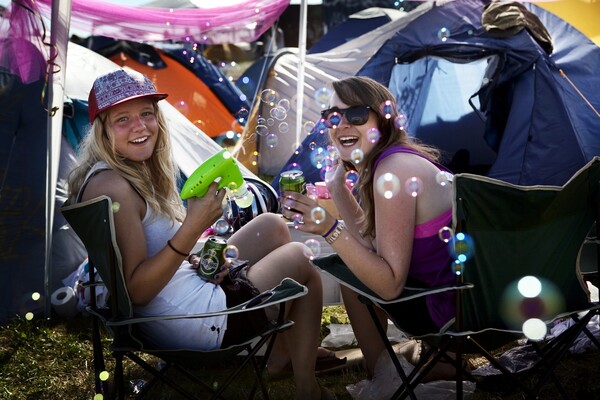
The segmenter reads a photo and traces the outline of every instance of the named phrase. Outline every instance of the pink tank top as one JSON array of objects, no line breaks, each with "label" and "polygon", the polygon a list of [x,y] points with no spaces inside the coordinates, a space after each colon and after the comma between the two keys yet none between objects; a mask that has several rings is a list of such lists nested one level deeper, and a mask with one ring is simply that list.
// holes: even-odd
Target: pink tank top
[{"label": "pink tank top", "polygon": [[[428,287],[453,283],[456,279],[450,265],[453,261],[448,249],[448,245],[439,238],[438,232],[444,227],[452,227],[452,210],[451,208],[433,219],[415,226],[411,263],[409,271],[409,285],[413,286]],[[432,319],[440,328],[456,315],[454,296],[452,291],[426,296],[426,302]],[[394,146],[383,151],[375,162],[374,166],[375,170],[383,159],[394,153],[408,153],[417,155],[431,162],[441,170],[449,172],[447,168],[412,149],[402,146]]]}]

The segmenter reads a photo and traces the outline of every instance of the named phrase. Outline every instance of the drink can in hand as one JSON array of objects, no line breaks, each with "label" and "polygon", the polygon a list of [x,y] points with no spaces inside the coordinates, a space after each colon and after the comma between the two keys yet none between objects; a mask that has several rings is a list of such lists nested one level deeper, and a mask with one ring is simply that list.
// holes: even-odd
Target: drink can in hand
[{"label": "drink can in hand", "polygon": [[289,170],[281,173],[279,181],[280,196],[284,191],[292,191],[297,192],[302,194],[306,194],[306,184],[304,176],[302,171],[298,170]]},{"label": "drink can in hand", "polygon": [[200,257],[200,261],[198,269],[198,274],[207,280],[212,280],[219,269],[225,263],[224,252],[227,245],[227,242],[225,238],[218,236],[210,236],[205,243],[203,248],[198,255]]}]

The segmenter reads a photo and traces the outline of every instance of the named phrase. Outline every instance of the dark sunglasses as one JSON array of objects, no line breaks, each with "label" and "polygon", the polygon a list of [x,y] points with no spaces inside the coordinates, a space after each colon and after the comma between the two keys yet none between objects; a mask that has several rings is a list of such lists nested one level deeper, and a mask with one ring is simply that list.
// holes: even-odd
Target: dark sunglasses
[{"label": "dark sunglasses", "polygon": [[341,122],[343,116],[349,124],[358,126],[363,125],[368,121],[371,107],[367,105],[361,105],[359,106],[354,106],[343,109],[336,107],[334,107],[321,111],[321,117],[329,127],[338,126]]}]

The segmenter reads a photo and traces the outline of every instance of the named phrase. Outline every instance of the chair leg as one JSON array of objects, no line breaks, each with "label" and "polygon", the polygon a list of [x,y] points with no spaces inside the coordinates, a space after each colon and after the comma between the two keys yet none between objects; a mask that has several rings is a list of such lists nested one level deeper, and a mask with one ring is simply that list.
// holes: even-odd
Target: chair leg
[{"label": "chair leg", "polygon": [[380,324],[372,302],[367,298],[359,294],[359,299],[365,304],[374,323],[380,337],[404,385],[408,391],[408,394],[412,400],[416,400],[416,397],[411,387],[410,386],[408,378],[401,365],[390,343],[387,339],[387,335],[384,329]]},{"label": "chair leg", "polygon": [[95,316],[92,321],[92,332],[93,354],[94,359],[95,381],[95,394],[103,394],[104,396],[108,396],[108,385],[107,381],[100,380],[100,373],[106,370],[105,365],[103,351],[101,342],[99,322]]},{"label": "chair leg", "polygon": [[123,354],[120,352],[115,352],[113,353],[115,360],[115,368],[114,377],[115,387],[114,394],[119,400],[123,400],[125,397],[125,393],[123,373]]}]

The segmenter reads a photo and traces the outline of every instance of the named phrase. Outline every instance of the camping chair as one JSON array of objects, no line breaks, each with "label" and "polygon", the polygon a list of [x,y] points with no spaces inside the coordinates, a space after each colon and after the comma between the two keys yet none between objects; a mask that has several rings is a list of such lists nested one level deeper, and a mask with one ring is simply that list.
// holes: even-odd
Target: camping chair
[{"label": "camping chair", "polygon": [[[115,236],[112,201],[106,195],[77,204],[64,206],[61,211],[86,247],[90,264],[88,285],[91,291],[90,304],[86,309],[93,317],[93,344],[96,393],[109,394],[106,382],[99,379],[105,368],[99,326],[103,324],[112,339],[109,348],[116,360],[114,375],[115,389],[112,394],[124,399],[123,368],[123,358],[127,357],[153,375],[152,380],[145,384],[139,396],[143,397],[157,381],[161,380],[187,399],[206,398],[206,396],[196,397],[165,373],[173,367],[206,391],[212,392],[212,398],[221,398],[222,394],[248,364],[252,365],[256,378],[254,386],[249,392],[249,398],[253,398],[256,387],[260,386],[264,398],[269,399],[263,374],[276,334],[292,327],[293,321],[283,320],[285,302],[306,295],[307,288],[291,279],[285,279],[276,287],[260,294],[245,303],[217,312],[198,315],[163,316],[135,318],[121,269],[122,262]],[[185,349],[177,350],[165,350],[148,346],[137,334],[136,324],[163,319],[202,318],[257,310],[275,304],[280,304],[278,321],[256,337],[246,342],[226,348],[207,351]],[[216,388],[212,381],[207,385],[190,370],[198,366],[214,366],[241,356],[241,360],[226,379]],[[96,307],[94,288],[99,284],[106,285],[110,293],[108,309]],[[163,361],[157,368],[150,365],[139,356],[145,353],[158,357]],[[267,344],[262,362],[257,359],[257,353]],[[103,282],[94,282],[94,268],[99,272]]]},{"label": "camping chair", "polygon": [[[584,332],[599,349],[599,342],[587,329],[587,324],[593,316],[599,314],[600,304],[590,302],[588,291],[579,274],[579,257],[581,248],[594,222],[600,215],[600,158],[596,157],[581,169],[564,186],[519,186],[473,174],[458,174],[453,178],[454,201],[453,211],[455,236],[450,242],[457,246],[459,232],[472,239],[471,256],[458,268],[456,292],[457,314],[453,324],[445,329],[418,337],[431,346],[408,376],[394,362],[403,383],[392,398],[415,398],[414,389],[436,362],[441,359],[452,360],[446,351],[455,352],[456,386],[457,398],[462,398],[462,377],[476,378],[462,368],[464,354],[481,354],[497,369],[529,397],[536,397],[545,383],[551,379],[563,397],[568,397],[562,386],[553,374],[554,369],[580,334]],[[505,367],[491,353],[525,335],[521,324],[528,318],[537,318],[547,325],[560,318],[573,318],[573,325],[555,337],[529,341],[540,359],[524,373],[515,374]],[[404,301],[414,295],[411,290],[390,302],[386,302],[358,281],[337,255],[333,255],[312,261],[339,282],[355,290],[374,316],[374,307],[385,308],[386,304]],[[516,282],[526,276],[534,276],[543,282],[541,294],[530,299],[509,292]],[[396,357],[382,327],[377,325],[387,351],[395,362]],[[387,314],[394,324],[401,316]],[[540,378],[536,381],[531,378],[534,374]]]}]

